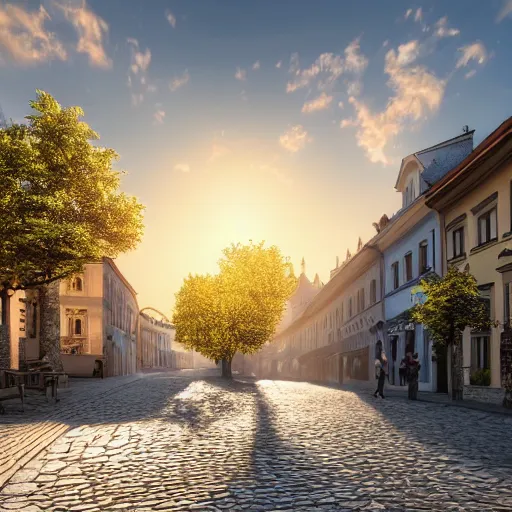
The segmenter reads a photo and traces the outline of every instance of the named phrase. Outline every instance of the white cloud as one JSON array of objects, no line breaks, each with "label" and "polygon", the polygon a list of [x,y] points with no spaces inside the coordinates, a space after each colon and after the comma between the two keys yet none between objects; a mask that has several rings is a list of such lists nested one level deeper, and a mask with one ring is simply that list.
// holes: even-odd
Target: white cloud
[{"label": "white cloud", "polygon": [[246,80],[246,76],[247,74],[246,70],[242,69],[238,67],[235,74],[235,77],[237,80],[244,81]]},{"label": "white cloud", "polygon": [[259,60],[255,62],[252,67],[253,70],[259,70],[260,68],[260,62]]},{"label": "white cloud", "polygon": [[476,74],[476,70],[471,70],[465,74],[465,78],[468,79],[472,77]]},{"label": "white cloud", "polygon": [[389,44],[389,40],[385,40],[382,45],[383,48],[384,46],[384,48],[388,46]]},{"label": "white cloud", "polygon": [[511,14],[512,14],[512,0],[505,0],[505,1],[501,10],[496,19],[497,23],[499,23],[500,22]]},{"label": "white cloud", "polygon": [[340,123],[340,127],[343,128],[351,126],[357,126],[357,121],[356,121],[352,119],[343,119]]},{"label": "white cloud", "polygon": [[308,102],[304,103],[302,110],[303,113],[310,113],[315,112],[321,110],[327,109],[332,101],[333,97],[328,95],[323,91],[320,96]]},{"label": "white cloud", "polygon": [[146,48],[144,52],[140,51],[140,46],[138,40],[128,37],[127,42],[131,47],[131,62],[129,70],[128,82],[128,86],[132,91],[132,103],[134,106],[138,106],[144,101],[146,93],[151,93],[156,92],[157,89],[155,85],[150,82],[147,72],[151,62],[151,52],[149,48]]},{"label": "white cloud", "polygon": [[413,40],[409,42],[401,45],[398,48],[397,64],[400,66],[405,66],[413,62],[418,57],[420,50],[420,46],[418,40]]},{"label": "white cloud", "polygon": [[368,64],[368,60],[360,51],[359,38],[349,44],[344,51],[343,56],[332,53],[324,53],[319,56],[309,68],[301,69],[300,67],[298,54],[293,54],[290,61],[289,73],[293,75],[293,79],[287,83],[287,92],[293,92],[301,88],[310,87],[315,84],[319,90],[324,90],[332,87],[343,73],[349,73],[353,75],[352,83],[360,90],[359,78],[366,68]]},{"label": "white cloud", "polygon": [[176,27],[176,18],[173,14],[173,13],[168,10],[166,12],[166,18],[170,25],[174,28]]},{"label": "white cloud", "polygon": [[344,104],[341,100],[338,104],[339,109],[340,108],[344,108]]},{"label": "white cloud", "polygon": [[165,118],[166,112],[161,109],[160,109],[156,111],[153,116],[156,124],[163,124]]},{"label": "white cloud", "polygon": [[287,150],[293,153],[297,152],[305,146],[308,141],[309,143],[312,139],[309,137],[307,132],[302,125],[296,125],[289,128],[284,134],[280,136],[279,141],[281,146]]},{"label": "white cloud", "polygon": [[330,53],[325,53],[320,55],[312,65],[308,68],[301,70],[299,66],[298,54],[293,54],[291,58],[290,67],[290,71],[295,77],[292,81],[288,82],[286,92],[293,92],[297,90],[308,86],[317,79],[324,76],[324,80],[319,82],[320,88],[326,84],[331,84],[335,82],[343,72],[343,60],[341,56]]},{"label": "white cloud", "polygon": [[276,68],[280,69],[282,66],[282,62],[281,60],[277,62],[275,66]]},{"label": "white cloud", "polygon": [[368,60],[360,51],[359,38],[350,43],[345,49],[345,65],[344,67],[346,71],[352,72],[358,74],[363,73],[366,68],[368,64]]},{"label": "white cloud", "polygon": [[186,173],[190,172],[190,165],[187,163],[179,163],[174,166],[174,170]]},{"label": "white cloud", "polygon": [[180,88],[188,83],[190,79],[190,76],[187,69],[185,71],[182,75],[177,77],[172,80],[169,86],[171,91],[173,92]]},{"label": "white cloud", "polygon": [[107,55],[103,45],[103,40],[108,33],[108,24],[100,17],[88,8],[84,0],[79,8],[68,5],[64,6],[56,2],[53,3],[64,11],[66,17],[73,25],[79,37],[78,43],[76,48],[79,53],[84,53],[88,55],[90,65],[102,68],[110,68],[112,65],[112,61]]},{"label": "white cloud", "polygon": [[0,45],[16,64],[23,65],[35,64],[39,62],[55,59],[66,60],[67,54],[61,42],[57,39],[56,35],[45,28],[45,22],[51,18],[41,4],[38,11],[29,11],[11,4],[0,5]]},{"label": "white cloud", "polygon": [[413,12],[413,9],[409,8],[409,10],[408,8],[405,14],[403,18],[407,20]]},{"label": "white cloud", "polygon": [[132,45],[132,53],[131,64],[130,69],[133,74],[138,74],[139,71],[143,73],[146,72],[151,62],[151,52],[149,48],[146,48],[145,52],[139,52],[139,44],[137,40],[132,38],[128,38],[127,42]]},{"label": "white cloud", "polygon": [[435,35],[441,38],[447,37],[451,37],[456,36],[460,34],[460,30],[453,28],[448,28],[448,19],[445,15],[445,17],[441,18],[436,22],[435,27]]},{"label": "white cloud", "polygon": [[210,155],[209,161],[214,161],[221,157],[225,156],[231,152],[229,148],[226,146],[221,144],[215,143],[213,143],[212,148],[211,157]]},{"label": "white cloud", "polygon": [[474,43],[462,47],[458,49],[462,54],[459,58],[456,64],[456,68],[466,67],[470,61],[474,60],[481,65],[485,63],[488,57],[488,55],[485,46],[479,40]]},{"label": "white cloud", "polygon": [[421,7],[416,10],[416,11],[414,19],[415,22],[421,22],[423,18],[423,14],[422,9]]},{"label": "white cloud", "polygon": [[341,127],[353,126],[357,127],[356,137],[358,145],[364,149],[372,162],[390,163],[385,151],[391,140],[404,130],[408,122],[416,122],[425,119],[427,115],[438,110],[444,96],[445,87],[446,83],[422,66],[407,67],[404,63],[411,60],[405,57],[411,54],[404,50],[397,52],[391,48],[386,55],[385,62],[385,71],[389,77],[388,84],[395,94],[390,98],[384,110],[378,113],[372,113],[368,106],[354,97],[348,99],[356,111],[356,119],[342,121]]}]

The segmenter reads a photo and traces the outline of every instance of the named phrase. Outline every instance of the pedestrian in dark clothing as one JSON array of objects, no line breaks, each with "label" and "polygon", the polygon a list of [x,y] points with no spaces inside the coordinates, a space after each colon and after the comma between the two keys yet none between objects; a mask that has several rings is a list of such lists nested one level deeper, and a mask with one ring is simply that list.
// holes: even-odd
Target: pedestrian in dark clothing
[{"label": "pedestrian in dark clothing", "polygon": [[421,366],[417,354],[411,355],[409,352],[408,356],[407,365],[408,391],[408,398],[411,400],[417,400],[418,389],[419,373]]}]

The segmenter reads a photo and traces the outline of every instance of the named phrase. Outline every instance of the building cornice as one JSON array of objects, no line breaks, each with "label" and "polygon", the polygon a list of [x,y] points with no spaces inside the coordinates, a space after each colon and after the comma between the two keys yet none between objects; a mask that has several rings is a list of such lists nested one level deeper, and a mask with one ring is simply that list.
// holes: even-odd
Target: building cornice
[{"label": "building cornice", "polygon": [[124,276],[119,269],[115,263],[114,260],[108,257],[104,257],[103,262],[108,264],[114,272],[119,278],[130,292],[132,295],[136,303],[138,309],[137,297],[137,293]]},{"label": "building cornice", "polygon": [[490,174],[505,163],[512,161],[512,117],[510,117],[485,139],[457,166],[449,172],[426,193],[426,203],[429,207],[439,211],[443,211],[476,187]]}]

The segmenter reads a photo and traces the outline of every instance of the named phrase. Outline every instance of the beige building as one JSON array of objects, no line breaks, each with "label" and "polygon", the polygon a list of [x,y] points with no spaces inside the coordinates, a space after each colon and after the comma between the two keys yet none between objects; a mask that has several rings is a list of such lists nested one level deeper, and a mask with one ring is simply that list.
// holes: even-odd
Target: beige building
[{"label": "beige building", "polygon": [[136,320],[138,313],[138,306],[135,291],[121,273],[111,258],[103,258],[102,262],[86,264],[83,273],[60,282],[60,303],[61,347],[64,369],[70,376],[92,376],[96,361],[102,361],[105,377],[130,374],[136,372]]},{"label": "beige building", "polygon": [[506,352],[502,339],[510,333],[512,266],[512,119],[511,117],[490,135],[460,164],[443,178],[427,195],[427,205],[441,212],[444,258],[444,270],[451,266],[456,266],[462,270],[468,270],[477,280],[482,298],[488,305],[492,319],[499,324],[487,332],[472,332],[467,328],[463,338],[463,365],[465,369],[465,398],[475,398],[500,403],[503,397],[501,386],[502,371],[512,371],[512,367],[505,368],[510,362],[512,355]]}]

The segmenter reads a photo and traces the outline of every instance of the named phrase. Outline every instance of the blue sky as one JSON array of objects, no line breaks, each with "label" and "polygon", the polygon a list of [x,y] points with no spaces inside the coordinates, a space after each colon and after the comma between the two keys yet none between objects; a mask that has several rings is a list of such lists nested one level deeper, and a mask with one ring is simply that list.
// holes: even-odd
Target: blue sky
[{"label": "blue sky", "polygon": [[64,105],[82,105],[88,123],[101,134],[101,143],[117,150],[121,156],[118,166],[127,171],[122,187],[146,204],[146,235],[137,251],[120,257],[118,263],[139,293],[139,303],[169,311],[182,280],[189,272],[213,272],[222,249],[229,243],[263,239],[280,247],[297,266],[304,255],[311,279],[317,271],[325,282],[337,256],[356,249],[358,236],[367,241],[373,234],[372,222],[399,209],[400,199],[393,189],[401,157],[459,134],[465,124],[475,129],[476,144],[512,113],[512,0],[407,2],[316,0],[186,0],[88,0],[0,1],[0,103],[7,118],[22,121],[37,88],[50,92]]}]

